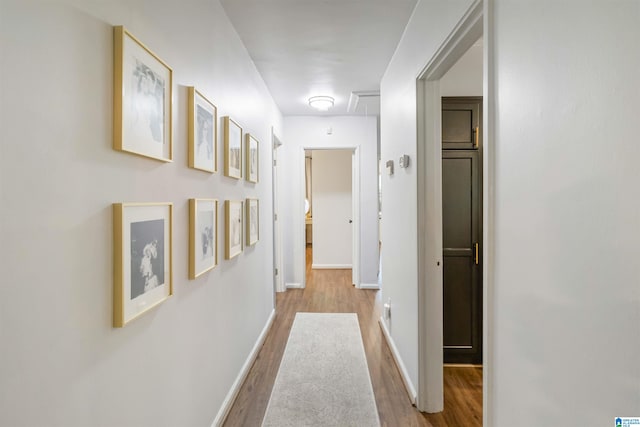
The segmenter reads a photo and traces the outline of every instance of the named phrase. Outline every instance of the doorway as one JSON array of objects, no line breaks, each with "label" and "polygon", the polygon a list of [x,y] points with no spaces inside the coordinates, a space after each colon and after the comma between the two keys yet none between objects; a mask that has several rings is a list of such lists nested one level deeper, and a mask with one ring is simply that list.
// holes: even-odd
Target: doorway
[{"label": "doorway", "polygon": [[[441,80],[463,55],[483,36],[484,1],[474,0],[456,26],[426,65],[417,80],[417,145],[416,162],[418,193],[418,229],[422,231],[418,236],[418,388],[416,404],[419,410],[432,413],[443,411],[444,407],[443,308],[443,258],[442,177],[442,103]],[[489,215],[483,215],[483,234],[491,233],[487,224]],[[483,342],[485,350],[487,345],[486,328],[487,322],[483,320]],[[483,94],[487,87],[487,74],[482,72]],[[483,313],[488,313],[486,296],[483,300]],[[487,260],[484,256],[484,276],[488,275]],[[482,53],[482,69],[486,67],[486,53]],[[483,397],[489,396],[486,392],[487,384],[483,379]],[[487,400],[483,400],[483,418],[485,413]],[[485,353],[482,357],[486,364],[487,357]],[[488,242],[485,237],[485,254]],[[488,191],[482,191],[486,198]]]},{"label": "doorway", "polygon": [[305,264],[305,284],[308,279],[307,275],[311,270],[328,269],[351,269],[352,283],[358,285],[358,254],[359,232],[358,223],[359,193],[357,163],[358,149],[322,149],[304,148],[305,191],[304,236]]},{"label": "doorway", "polygon": [[482,365],[482,264],[481,259],[482,247],[482,126],[482,97],[442,97],[442,179],[443,257],[443,343],[445,364]]},{"label": "doorway", "polygon": [[272,184],[273,216],[274,223],[273,232],[273,253],[274,275],[274,307],[276,303],[275,293],[280,292],[284,292],[286,289],[283,278],[282,231],[279,220],[280,202],[278,164],[278,149],[282,146],[282,142],[275,133],[272,126],[271,132],[272,146]]}]

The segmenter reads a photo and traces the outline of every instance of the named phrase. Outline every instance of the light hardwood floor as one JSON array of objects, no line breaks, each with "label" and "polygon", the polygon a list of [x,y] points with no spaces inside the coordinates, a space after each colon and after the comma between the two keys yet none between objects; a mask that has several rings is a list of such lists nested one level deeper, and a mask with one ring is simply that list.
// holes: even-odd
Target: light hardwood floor
[{"label": "light hardwood floor", "polygon": [[351,270],[310,270],[311,248],[307,248],[307,283],[305,289],[290,290],[277,294],[275,319],[263,346],[238,395],[225,422],[224,426],[260,426],[264,415],[294,317],[297,312],[357,312],[377,406],[382,426],[476,427],[482,425],[482,368],[446,367],[444,373],[445,397],[445,411],[438,414],[422,414],[411,404],[392,356],[378,323],[381,311],[380,292],[375,290],[357,290],[351,283]]}]

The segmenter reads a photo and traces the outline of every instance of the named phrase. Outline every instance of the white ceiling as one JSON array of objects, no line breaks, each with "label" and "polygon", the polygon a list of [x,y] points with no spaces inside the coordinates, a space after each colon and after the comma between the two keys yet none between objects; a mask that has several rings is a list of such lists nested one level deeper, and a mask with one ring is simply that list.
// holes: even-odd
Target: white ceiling
[{"label": "white ceiling", "polygon": [[[380,81],[406,26],[417,0],[221,0],[222,5],[241,38],[276,102],[284,115],[310,115],[379,114],[379,97],[360,96],[356,112],[347,110],[351,93],[378,91]],[[326,113],[321,113],[308,106],[307,99],[315,95],[328,95],[335,98],[335,106]]]}]

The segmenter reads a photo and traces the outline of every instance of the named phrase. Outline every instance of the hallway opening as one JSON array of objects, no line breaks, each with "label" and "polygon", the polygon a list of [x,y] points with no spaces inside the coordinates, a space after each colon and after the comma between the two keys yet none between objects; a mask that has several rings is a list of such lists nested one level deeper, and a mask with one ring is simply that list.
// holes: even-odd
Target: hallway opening
[{"label": "hallway opening", "polygon": [[[424,231],[419,236],[418,253],[420,261],[418,268],[418,359],[419,363],[417,405],[420,410],[436,413],[448,406],[443,388],[444,366],[444,353],[443,348],[444,336],[445,302],[444,278],[446,266],[443,236],[444,232],[443,209],[443,122],[442,99],[446,85],[446,76],[475,44],[483,37],[483,2],[474,2],[425,67],[417,80],[418,131],[417,156],[418,180],[418,228]],[[485,79],[482,74],[485,55],[481,53],[479,66],[465,68],[454,89],[465,87],[469,80],[469,70],[480,74],[481,93],[463,93],[467,96],[483,94]],[[480,260],[480,247],[472,244],[471,254],[477,252],[479,256],[467,258],[474,261],[474,268],[467,268],[467,272],[477,271],[481,261],[485,275],[484,257]],[[475,139],[480,137],[480,129],[465,129]],[[475,329],[476,344],[480,337],[484,343],[486,334]],[[468,319],[477,318],[477,311],[464,314]],[[448,308],[455,307],[460,303],[456,296]],[[486,301],[483,297],[482,312],[486,313]],[[452,178],[457,179],[455,172],[447,177]],[[451,92],[450,96],[463,95]],[[451,291],[446,295],[451,301]],[[451,258],[447,264],[451,267]],[[466,322],[463,315],[462,323]],[[457,287],[462,289],[465,285]],[[455,345],[450,347],[463,347]]]},{"label": "hallway opening", "polygon": [[[303,249],[305,253],[305,273],[310,268],[316,270],[346,270],[351,276],[351,282],[357,287],[359,283],[359,230],[358,226],[359,198],[359,170],[357,161],[358,149],[313,149],[305,148],[304,155],[305,183],[304,188],[304,242]],[[307,262],[307,256],[311,256],[311,266]],[[305,286],[309,275],[305,274]]]}]

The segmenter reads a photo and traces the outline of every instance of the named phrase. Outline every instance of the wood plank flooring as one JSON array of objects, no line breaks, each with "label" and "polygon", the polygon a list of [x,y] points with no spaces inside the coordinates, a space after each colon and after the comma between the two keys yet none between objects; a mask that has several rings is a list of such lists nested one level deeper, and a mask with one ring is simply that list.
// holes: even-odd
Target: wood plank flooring
[{"label": "wood plank flooring", "polygon": [[382,426],[473,427],[482,425],[482,368],[446,367],[444,374],[445,396],[445,411],[438,414],[422,414],[411,404],[402,380],[378,323],[381,311],[380,292],[375,290],[357,290],[351,283],[351,270],[310,270],[311,249],[307,247],[307,283],[305,289],[298,289],[276,294],[276,316],[264,344],[237,397],[225,422],[224,426],[260,426],[265,412],[295,314],[299,312],[357,312],[377,406]]}]

